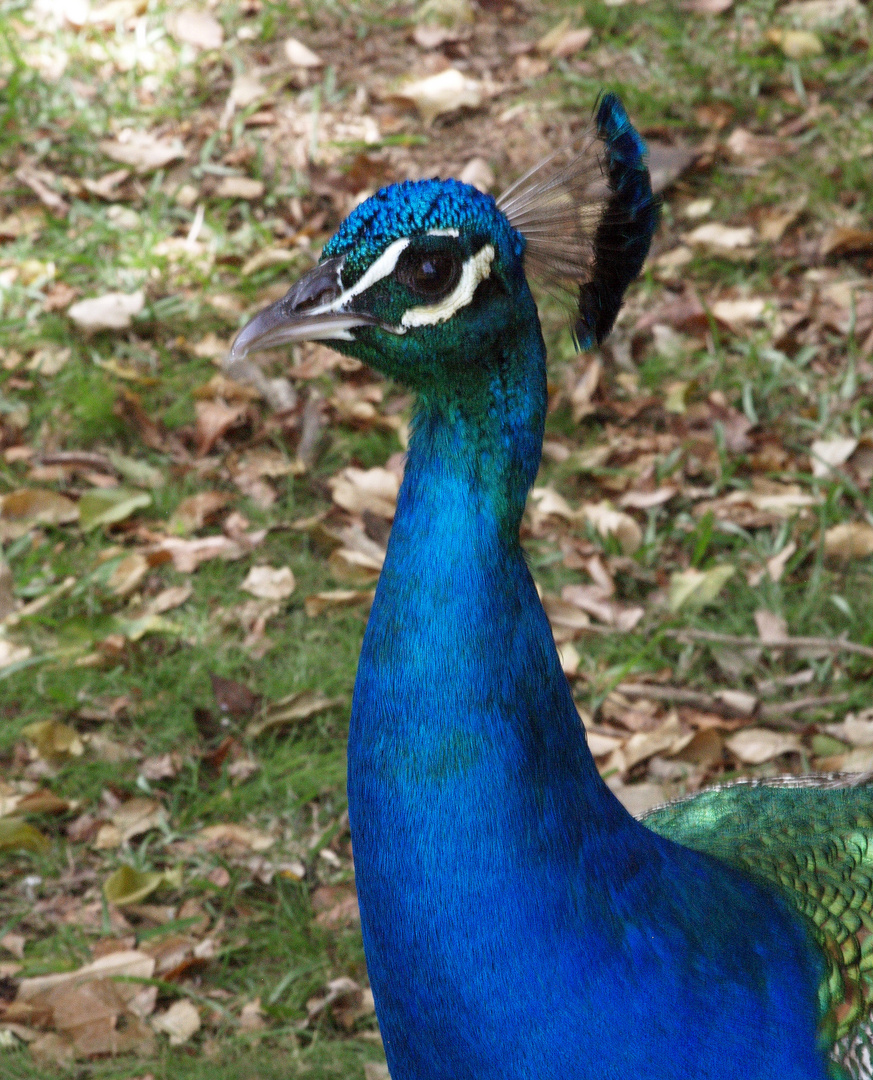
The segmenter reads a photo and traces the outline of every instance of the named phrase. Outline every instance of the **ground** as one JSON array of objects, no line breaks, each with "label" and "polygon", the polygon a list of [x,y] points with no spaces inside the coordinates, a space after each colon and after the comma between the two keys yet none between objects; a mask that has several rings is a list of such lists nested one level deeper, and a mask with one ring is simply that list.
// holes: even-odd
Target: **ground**
[{"label": "ground", "polygon": [[873,428],[873,59],[871,6],[855,0],[559,3],[529,0],[428,0],[419,6],[353,0],[217,3],[198,9],[152,0],[12,0],[0,13],[0,757],[0,1064],[4,1076],[142,1078],[383,1077],[384,1068],[360,942],[344,796],[345,738],[356,657],[393,510],[411,404],[404,390],[318,346],[266,357],[262,368],[222,369],[229,342],[247,316],[289,288],[352,206],[383,183],[408,177],[458,175],[497,193],[544,155],[583,136],[599,92],[616,90],[648,140],[665,210],[650,258],[606,348],[577,356],[562,303],[544,291],[541,310],[550,352],[550,404],[545,459],[524,523],[525,542],[600,771],[634,811],[731,776],[873,767],[869,682],[873,665]]}]

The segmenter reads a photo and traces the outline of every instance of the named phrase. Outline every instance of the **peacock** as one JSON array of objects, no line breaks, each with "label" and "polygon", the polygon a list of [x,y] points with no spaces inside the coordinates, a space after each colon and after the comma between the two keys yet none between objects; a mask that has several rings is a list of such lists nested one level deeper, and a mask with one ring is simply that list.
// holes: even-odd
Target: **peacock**
[{"label": "peacock", "polygon": [[364,947],[392,1080],[808,1080],[873,1078],[873,787],[870,776],[786,778],[712,788],[634,819],[599,776],[519,540],[520,516],[539,465],[547,401],[545,345],[526,273],[579,287],[574,330],[582,348],[601,342],[612,328],[626,287],[641,271],[658,218],[642,142],[616,95],[603,95],[581,145],[547,160],[498,199],[456,180],[426,179],[387,186],[355,208],[325,247],[319,264],[238,333],[232,357],[296,341],[321,340],[415,390],[417,399],[405,473],[386,556],[365,634],[354,691],[348,749],[348,801]]}]

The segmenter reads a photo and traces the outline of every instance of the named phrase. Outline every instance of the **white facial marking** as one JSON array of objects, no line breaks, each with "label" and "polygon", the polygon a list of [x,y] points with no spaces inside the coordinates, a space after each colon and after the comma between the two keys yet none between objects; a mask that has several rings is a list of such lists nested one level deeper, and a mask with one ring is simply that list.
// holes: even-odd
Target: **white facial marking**
[{"label": "white facial marking", "polygon": [[480,282],[490,276],[491,265],[495,256],[495,248],[491,245],[485,245],[465,262],[458,283],[451,293],[435,304],[410,308],[402,315],[401,326],[408,327],[434,325],[448,320],[459,310],[470,303]]},{"label": "white facial marking", "polygon": [[430,236],[455,237],[456,239],[460,235],[459,230],[452,228],[448,228],[444,229],[433,229],[428,231],[426,235]]},{"label": "white facial marking", "polygon": [[[341,293],[332,301],[311,309],[308,313],[310,316],[329,313],[342,313],[349,301],[392,273],[400,256],[410,242],[410,238],[400,238],[389,245],[353,286]],[[338,283],[341,284],[341,277],[338,270]]]},{"label": "white facial marking", "polygon": [[410,245],[410,238],[405,237],[397,240],[390,244],[367,270],[357,282],[333,302],[333,307],[340,308],[349,300],[370,288],[375,283],[390,275],[394,270],[401,253]]}]

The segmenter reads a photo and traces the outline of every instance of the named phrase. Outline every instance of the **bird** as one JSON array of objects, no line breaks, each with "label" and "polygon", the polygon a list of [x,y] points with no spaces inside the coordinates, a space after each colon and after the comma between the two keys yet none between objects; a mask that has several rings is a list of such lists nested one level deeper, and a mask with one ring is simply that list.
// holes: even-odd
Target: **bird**
[{"label": "bird", "polygon": [[384,188],[352,209],[309,272],[238,332],[231,357],[304,340],[319,340],[412,389],[416,401],[403,483],[364,639],[353,694],[348,746],[348,806],[365,957],[392,1080],[862,1080],[873,1077],[873,788],[870,775],[832,775],[739,782],[704,790],[635,819],[599,776],[520,542],[520,519],[540,462],[547,401],[545,345],[528,277],[574,289],[573,330],[581,349],[601,344],[615,322],[626,289],[642,269],[660,213],[648,172],[646,147],[617,95],[605,93],[578,141],[527,173],[500,199],[454,179],[407,180]]}]

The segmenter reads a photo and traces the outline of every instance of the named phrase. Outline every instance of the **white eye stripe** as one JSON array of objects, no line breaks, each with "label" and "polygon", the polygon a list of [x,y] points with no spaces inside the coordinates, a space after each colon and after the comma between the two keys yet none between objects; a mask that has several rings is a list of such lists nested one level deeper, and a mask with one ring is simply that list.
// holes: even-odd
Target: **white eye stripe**
[{"label": "white eye stripe", "polygon": [[464,263],[459,281],[451,293],[436,303],[429,305],[412,307],[403,314],[400,325],[406,327],[434,325],[448,320],[460,309],[468,305],[471,301],[478,285],[490,275],[491,265],[495,256],[495,248],[491,245],[485,245]]},{"label": "white eye stripe", "polygon": [[[411,327],[439,324],[451,318],[456,312],[470,303],[479,284],[490,275],[491,265],[495,256],[493,245],[486,245],[464,263],[459,281],[450,294],[434,304],[416,306],[407,310],[402,317],[399,325],[393,328],[384,325],[384,329],[393,329],[395,333],[403,334]],[[314,309],[308,314],[342,313],[350,301],[393,273],[402,254],[410,244],[412,238],[404,237],[391,243],[353,286],[343,292],[330,303]],[[459,233],[457,229],[429,230],[428,235],[458,237]]]},{"label": "white eye stripe", "polygon": [[343,303],[369,289],[372,285],[393,273],[401,253],[410,245],[410,238],[406,237],[397,240],[390,244],[385,250],[367,270],[358,281],[340,296],[334,304]]},{"label": "white eye stripe", "polygon": [[[308,312],[309,316],[330,313],[342,313],[347,303],[379,281],[391,275],[401,254],[410,243],[410,238],[406,237],[397,240],[390,244],[354,285],[342,292],[330,302],[313,308]],[[341,284],[341,280],[338,276],[338,283]]]}]

